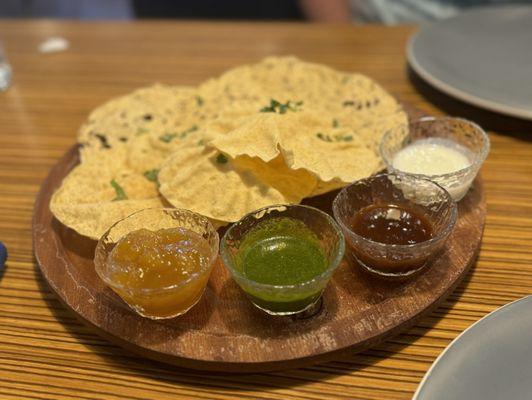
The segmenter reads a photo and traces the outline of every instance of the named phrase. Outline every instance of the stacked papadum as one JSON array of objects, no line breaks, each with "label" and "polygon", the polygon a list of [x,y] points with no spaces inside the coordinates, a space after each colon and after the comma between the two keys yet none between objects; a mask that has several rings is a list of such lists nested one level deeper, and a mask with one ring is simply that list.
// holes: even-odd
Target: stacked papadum
[{"label": "stacked papadum", "polygon": [[326,66],[304,62],[293,57],[270,57],[257,64],[238,67],[197,87],[155,85],[112,100],[94,110],[78,133],[81,163],[70,172],[52,198],[50,208],[58,220],[83,235],[97,239],[115,222],[140,209],[166,205],[193,210],[208,217],[220,225],[235,221],[252,210],[272,204],[300,202],[304,198],[327,192],[374,173],[383,168],[377,148],[382,135],[388,130],[406,122],[407,117],[396,100],[373,81],[364,75],[336,71]]}]

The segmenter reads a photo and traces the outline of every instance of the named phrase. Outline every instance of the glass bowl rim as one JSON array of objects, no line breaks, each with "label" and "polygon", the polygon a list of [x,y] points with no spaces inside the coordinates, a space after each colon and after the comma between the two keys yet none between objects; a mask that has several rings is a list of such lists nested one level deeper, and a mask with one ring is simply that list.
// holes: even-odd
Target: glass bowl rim
[{"label": "glass bowl rim", "polygon": [[[120,284],[117,284],[101,274],[95,265],[95,270],[98,276],[109,286],[130,293],[139,293],[143,295],[151,295],[171,291],[187,285],[193,281],[196,280],[211,267],[214,263],[216,261],[219,249],[219,236],[211,221],[206,217],[191,210],[179,208],[165,207],[151,207],[138,210],[119,220],[112,224],[100,238],[96,246],[95,253],[98,248],[103,237],[107,235],[115,226],[127,219],[137,214],[148,211],[169,212],[177,212],[192,215],[207,223],[208,229],[214,233],[214,246],[208,245],[211,250],[208,261],[200,270],[195,272],[184,281],[171,285],[158,288],[141,288],[132,290]],[[136,230],[144,229],[142,227]],[[125,235],[118,240],[120,241]]]},{"label": "glass bowl rim", "polygon": [[[383,136],[379,145],[379,155],[385,164],[387,169],[401,174],[408,175],[424,179],[435,180],[442,180],[451,178],[474,171],[478,170],[488,156],[491,146],[489,137],[483,128],[476,123],[467,119],[458,117],[439,117],[425,116],[390,129]],[[384,155],[384,144],[394,131],[404,126],[408,127],[413,125],[436,121],[458,121],[466,123],[472,126],[479,133],[482,140],[482,149],[475,157],[474,161],[468,166],[458,170],[449,173],[429,175],[428,174],[414,173],[403,171],[393,166],[393,162]],[[409,132],[406,136],[410,136]]]},{"label": "glass bowl rim", "polygon": [[[220,253],[224,266],[229,269],[230,273],[240,279],[249,283],[255,287],[266,289],[295,289],[302,288],[309,286],[326,278],[334,272],[340,264],[343,258],[345,251],[345,239],[341,228],[335,219],[327,213],[315,207],[301,204],[274,204],[257,209],[246,214],[227,229],[220,242]],[[227,254],[228,252],[226,242],[229,235],[236,226],[245,219],[253,217],[256,214],[270,209],[275,210],[284,211],[289,208],[303,208],[322,215],[338,236],[338,247],[334,259],[330,262],[328,267],[325,271],[309,280],[296,284],[278,285],[261,283],[248,278],[238,271],[233,265]]]},{"label": "glass bowl rim", "polygon": [[[457,221],[458,211],[457,203],[453,199],[447,190],[437,183],[429,179],[416,177],[394,173],[381,173],[354,182],[346,186],[338,193],[333,201],[332,209],[335,218],[341,227],[352,236],[362,242],[381,249],[396,249],[401,251],[430,246],[449,236],[453,229]],[[401,178],[405,178],[415,180],[422,180],[434,186],[443,193],[451,208],[451,212],[448,222],[440,234],[425,241],[412,244],[390,244],[378,242],[364,237],[354,232],[349,226],[345,224],[340,216],[339,205],[341,194],[347,196],[347,191],[352,187],[364,181],[368,181],[372,179],[387,177],[394,176]]]}]

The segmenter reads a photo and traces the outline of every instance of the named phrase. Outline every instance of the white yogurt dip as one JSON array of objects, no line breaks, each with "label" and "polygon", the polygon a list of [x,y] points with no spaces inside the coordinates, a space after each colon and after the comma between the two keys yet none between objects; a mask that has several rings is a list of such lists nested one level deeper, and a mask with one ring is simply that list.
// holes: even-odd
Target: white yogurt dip
[{"label": "white yogurt dip", "polygon": [[[473,156],[471,152],[463,146],[451,140],[443,138],[429,138],[416,141],[397,152],[392,160],[392,165],[394,169],[407,173],[427,175],[429,177],[449,174],[467,168],[472,164]],[[472,179],[464,181],[457,179],[433,179],[450,192],[453,199],[457,201],[463,197],[471,184]]]}]

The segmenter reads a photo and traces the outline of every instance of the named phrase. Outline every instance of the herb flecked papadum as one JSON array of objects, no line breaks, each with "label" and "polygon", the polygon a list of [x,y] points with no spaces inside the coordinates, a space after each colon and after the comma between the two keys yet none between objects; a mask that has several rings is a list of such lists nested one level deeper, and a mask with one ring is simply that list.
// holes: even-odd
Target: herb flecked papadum
[{"label": "herb flecked papadum", "polygon": [[81,162],[65,179],[52,198],[51,210],[60,221],[83,235],[97,239],[116,221],[140,209],[165,205],[189,209],[207,216],[219,224],[235,221],[252,210],[275,203],[298,203],[304,198],[327,192],[374,173],[383,167],[376,148],[382,136],[390,128],[406,123],[406,116],[395,99],[368,77],[358,74],[339,72],[325,66],[303,62],[293,57],[271,58],[256,64],[237,67],[217,78],[208,80],[197,87],[155,85],[109,101],[92,112],[78,134]]}]

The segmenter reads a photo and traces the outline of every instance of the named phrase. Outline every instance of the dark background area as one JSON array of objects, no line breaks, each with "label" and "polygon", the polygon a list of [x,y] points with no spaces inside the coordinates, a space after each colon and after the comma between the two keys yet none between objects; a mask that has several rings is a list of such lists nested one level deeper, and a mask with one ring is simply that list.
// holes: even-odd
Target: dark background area
[{"label": "dark background area", "polygon": [[214,19],[240,19],[263,20],[303,20],[303,15],[297,0],[205,0],[181,1],[165,1],[133,0],[132,2],[134,13],[137,18],[155,18]]}]

